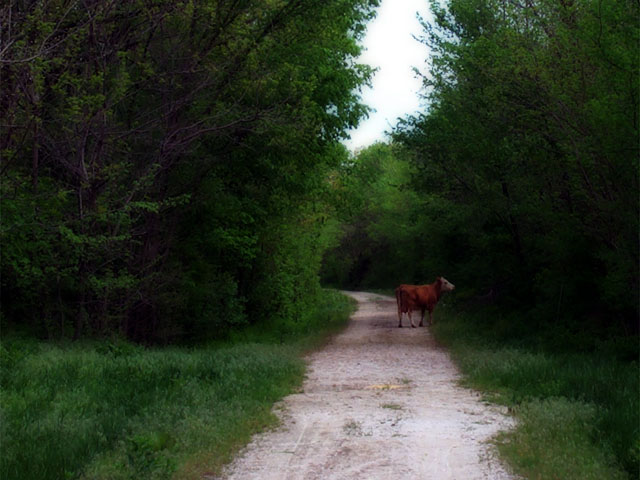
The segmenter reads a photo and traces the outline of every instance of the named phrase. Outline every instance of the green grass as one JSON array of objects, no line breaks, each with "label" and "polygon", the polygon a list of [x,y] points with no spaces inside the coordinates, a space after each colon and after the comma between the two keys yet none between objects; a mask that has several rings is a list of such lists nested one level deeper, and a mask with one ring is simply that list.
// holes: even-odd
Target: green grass
[{"label": "green grass", "polygon": [[503,435],[499,440],[499,449],[505,457],[511,459],[516,470],[531,479],[621,480],[629,477],[626,472],[616,466],[616,461],[610,448],[603,448],[595,438],[598,421],[598,409],[596,405],[559,397],[524,402],[516,409],[519,426],[515,431]]},{"label": "green grass", "polygon": [[[451,349],[454,359],[464,373],[464,384],[486,392],[491,399],[510,406],[517,419],[517,428],[498,437],[499,449],[518,474],[530,479],[636,479],[639,471],[640,453],[640,415],[638,362],[620,359],[604,348],[587,353],[569,349],[563,352],[558,346],[563,343],[562,338],[553,338],[553,344],[540,339],[550,336],[542,331],[538,337],[529,333],[522,335],[516,322],[508,328],[513,334],[507,334],[502,321],[465,314],[444,313],[443,309],[435,328],[436,338]],[[564,345],[572,345],[575,339],[567,338]],[[629,354],[618,352],[626,359]]]},{"label": "green grass", "polygon": [[304,374],[303,352],[320,342],[346,322],[352,306],[345,298],[328,291],[321,306],[307,318],[306,324],[281,329],[276,342],[269,331],[246,332],[247,342],[236,338],[226,343],[208,347],[147,349],[122,342],[93,342],[57,345],[16,338],[4,338],[0,351],[1,369],[0,478],[7,480],[92,478],[97,479],[131,479],[200,478],[204,472],[216,472],[256,432],[274,425],[278,421],[271,411],[273,403],[299,386]]}]

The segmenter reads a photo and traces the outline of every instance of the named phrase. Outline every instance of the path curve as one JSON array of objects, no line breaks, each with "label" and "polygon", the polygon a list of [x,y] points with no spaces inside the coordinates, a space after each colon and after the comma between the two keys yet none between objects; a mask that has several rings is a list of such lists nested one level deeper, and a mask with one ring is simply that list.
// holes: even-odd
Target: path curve
[{"label": "path curve", "polygon": [[358,301],[358,311],[352,316],[349,326],[323,349],[310,355],[308,373],[302,392],[290,395],[277,404],[275,410],[282,420],[281,427],[258,435],[225,470],[222,478],[229,480],[357,480],[416,480],[504,480],[513,478],[499,462],[487,441],[499,431],[509,428],[512,424],[501,408],[484,403],[476,392],[457,386],[459,374],[445,350],[438,346],[427,328],[397,328],[395,298],[360,292],[346,292]]}]

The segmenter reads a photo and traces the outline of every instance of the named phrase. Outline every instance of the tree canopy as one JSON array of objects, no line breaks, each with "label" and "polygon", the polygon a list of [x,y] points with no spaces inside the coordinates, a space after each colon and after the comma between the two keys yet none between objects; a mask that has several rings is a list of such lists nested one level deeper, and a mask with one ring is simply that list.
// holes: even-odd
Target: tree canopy
[{"label": "tree canopy", "polygon": [[[422,41],[430,48],[429,71],[424,78],[425,112],[402,120],[394,131],[392,147],[374,146],[357,155],[357,166],[344,173],[354,190],[370,196],[362,207],[345,218],[345,241],[330,253],[325,269],[328,280],[346,279],[352,286],[390,286],[405,282],[426,283],[443,274],[458,286],[458,297],[496,299],[512,309],[531,313],[530,322],[567,322],[579,328],[603,327],[637,333],[638,303],[639,162],[638,99],[640,20],[638,2],[559,1],[450,0],[444,5],[433,2],[434,22],[424,22]],[[402,180],[392,180],[393,165],[400,160],[410,163]],[[400,185],[391,196],[384,193],[382,185]],[[378,263],[386,264],[384,274]]]},{"label": "tree canopy", "polygon": [[390,145],[377,144],[352,157],[339,143],[367,112],[357,93],[371,79],[372,68],[358,64],[359,42],[378,2],[373,0],[293,0],[172,2],[162,1],[15,1],[2,8],[1,91],[2,280],[4,320],[56,336],[118,331],[138,342],[216,336],[237,325],[273,317],[295,322],[317,293],[319,268],[326,282],[337,285],[390,287],[402,282],[427,282],[446,274],[468,297],[485,296],[530,313],[537,320],[580,322],[637,331],[639,181],[638,176],[638,65],[639,15],[637,2],[458,0],[432,4],[434,22],[423,21],[422,41],[430,48],[429,73],[424,76],[424,112],[399,122]]},{"label": "tree canopy", "polygon": [[337,143],[368,110],[359,101],[358,89],[369,81],[372,69],[355,61],[366,22],[373,16],[376,0],[146,1],[78,2],[74,0],[14,1],[2,7],[2,43],[0,48],[2,129],[2,267],[3,319],[34,327],[53,336],[118,330],[134,340],[145,341],[218,333],[229,325],[271,315],[290,319],[317,291],[317,266],[324,242],[321,226],[325,172],[347,154]]}]

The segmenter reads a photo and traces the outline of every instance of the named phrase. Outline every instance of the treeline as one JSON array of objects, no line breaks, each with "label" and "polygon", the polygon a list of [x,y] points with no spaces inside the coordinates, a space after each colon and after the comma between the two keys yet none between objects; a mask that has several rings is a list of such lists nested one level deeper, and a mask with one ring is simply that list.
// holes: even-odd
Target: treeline
[{"label": "treeline", "polygon": [[344,242],[328,255],[324,270],[327,281],[358,286],[388,287],[403,282],[423,283],[443,274],[457,286],[457,298],[470,304],[498,304],[504,311],[516,311],[533,330],[543,325],[566,326],[572,332],[638,333],[639,148],[638,117],[640,16],[638,2],[563,1],[451,0],[445,5],[433,4],[434,23],[425,22],[422,40],[431,50],[430,69],[424,80],[426,109],[423,114],[404,119],[394,131],[392,146],[378,145],[361,152],[343,175],[345,196],[355,196],[371,187],[360,208],[345,213]]},{"label": "treeline", "polygon": [[60,0],[44,1],[11,1],[0,8],[1,133],[0,137],[2,205],[1,240],[2,321],[5,326],[18,326],[45,337],[75,337],[116,332],[134,341],[149,342],[216,337],[231,327],[270,318],[295,323],[319,291],[318,270],[328,239],[324,222],[330,190],[327,173],[346,159],[346,150],[338,143],[366,112],[358,97],[359,88],[369,81],[372,70],[355,62],[366,23],[373,15],[377,0],[317,0],[89,1]]}]

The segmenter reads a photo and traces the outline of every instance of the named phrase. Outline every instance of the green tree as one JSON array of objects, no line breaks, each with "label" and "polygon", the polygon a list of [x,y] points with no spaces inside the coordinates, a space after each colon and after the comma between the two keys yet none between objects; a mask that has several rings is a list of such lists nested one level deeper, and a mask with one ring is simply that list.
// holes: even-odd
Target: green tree
[{"label": "green tree", "polygon": [[428,270],[419,251],[426,242],[421,239],[421,223],[424,200],[411,188],[411,180],[417,171],[409,164],[406,154],[398,145],[377,143],[361,151],[340,167],[334,180],[335,214],[340,241],[326,255],[323,266],[323,280],[330,284],[355,288],[371,287],[382,288],[409,281],[426,282],[433,272]]},{"label": "green tree", "polygon": [[[479,0],[451,0],[445,8],[434,2],[434,25],[425,24],[424,42],[432,48],[431,73],[424,79],[429,107],[425,114],[405,120],[399,127],[394,138],[410,149],[419,172],[417,189],[438,199],[436,205],[446,205],[438,222],[445,222],[447,230],[434,231],[438,243],[454,232],[457,246],[436,250],[460,273],[456,283],[471,285],[478,291],[507,292],[520,306],[537,310],[536,321],[591,317],[614,327],[636,328],[638,277],[638,50],[638,6],[632,2],[522,2]],[[441,214],[429,208],[432,219]]]},{"label": "green tree", "polygon": [[[83,4],[68,0],[15,2],[3,7],[1,56],[3,131],[0,146],[3,160],[2,287],[12,301],[2,306],[6,318],[39,326],[43,318],[51,331],[59,334],[71,322],[76,338],[84,331],[120,331],[134,339],[148,341],[180,334],[188,325],[172,318],[193,295],[215,305],[216,315],[239,314],[258,284],[223,255],[240,252],[239,261],[259,265],[270,252],[262,246],[267,237],[278,243],[277,231],[287,231],[310,202],[305,192],[309,183],[321,183],[323,165],[335,162],[334,143],[367,112],[358,100],[357,89],[369,80],[370,68],[356,65],[357,41],[377,2],[365,0],[293,0],[176,2],[112,1]],[[196,239],[208,238],[205,251],[223,252],[206,258],[215,263],[202,265]],[[192,271],[214,272],[201,289]],[[275,275],[289,261],[284,253],[273,267]],[[232,211],[218,209],[216,192]]]}]

